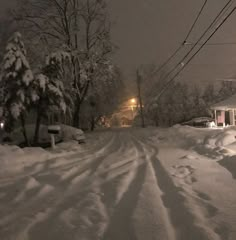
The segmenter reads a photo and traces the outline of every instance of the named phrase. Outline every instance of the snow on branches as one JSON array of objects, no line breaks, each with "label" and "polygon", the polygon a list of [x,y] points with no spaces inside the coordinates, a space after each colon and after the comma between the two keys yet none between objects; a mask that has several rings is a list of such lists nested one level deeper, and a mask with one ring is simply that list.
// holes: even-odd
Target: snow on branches
[{"label": "snow on branches", "polygon": [[27,107],[30,103],[29,95],[28,93],[30,84],[33,80],[33,75],[29,63],[26,58],[26,52],[24,44],[22,40],[22,37],[20,33],[16,32],[8,42],[5,53],[3,61],[3,72],[1,86],[3,89],[4,100],[3,101],[4,110],[7,115],[11,115],[15,120],[25,111]]},{"label": "snow on branches", "polygon": [[54,110],[61,111],[65,113],[66,109],[66,105],[64,97],[64,85],[61,76],[61,68],[62,62],[66,58],[70,56],[64,52],[57,52],[59,53],[54,53],[47,57],[46,64],[42,70],[41,74],[36,75],[33,85],[32,99],[40,102],[40,108],[45,109],[49,108]]}]

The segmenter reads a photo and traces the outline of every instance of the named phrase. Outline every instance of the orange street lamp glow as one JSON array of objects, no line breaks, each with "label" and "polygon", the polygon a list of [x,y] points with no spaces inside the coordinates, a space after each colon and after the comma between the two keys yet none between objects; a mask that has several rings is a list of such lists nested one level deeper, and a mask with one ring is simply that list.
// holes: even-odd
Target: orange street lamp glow
[{"label": "orange street lamp glow", "polygon": [[134,97],[132,100],[131,98],[131,103],[135,104],[136,103],[136,99]]}]

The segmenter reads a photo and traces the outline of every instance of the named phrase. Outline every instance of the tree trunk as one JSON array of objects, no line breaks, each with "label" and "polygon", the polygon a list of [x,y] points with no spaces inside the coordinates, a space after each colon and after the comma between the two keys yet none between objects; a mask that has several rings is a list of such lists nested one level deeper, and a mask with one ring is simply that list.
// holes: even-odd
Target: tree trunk
[{"label": "tree trunk", "polygon": [[81,105],[80,100],[79,102],[78,100],[76,105],[74,114],[73,119],[73,126],[77,128],[81,127],[80,126],[80,111]]},{"label": "tree trunk", "polygon": [[91,122],[90,129],[92,131],[94,131],[95,127],[95,119],[92,115],[91,117],[91,119],[90,124]]},{"label": "tree trunk", "polygon": [[41,122],[42,116],[40,107],[38,107],[37,116],[35,128],[34,139],[34,143],[35,145],[38,144],[39,140],[39,133]]},{"label": "tree trunk", "polygon": [[155,119],[155,126],[158,127],[159,123],[158,125],[158,120]]},{"label": "tree trunk", "polygon": [[26,145],[29,146],[30,146],[27,134],[25,126],[25,118],[23,114],[20,115],[20,116],[22,128],[22,132],[25,140]]}]

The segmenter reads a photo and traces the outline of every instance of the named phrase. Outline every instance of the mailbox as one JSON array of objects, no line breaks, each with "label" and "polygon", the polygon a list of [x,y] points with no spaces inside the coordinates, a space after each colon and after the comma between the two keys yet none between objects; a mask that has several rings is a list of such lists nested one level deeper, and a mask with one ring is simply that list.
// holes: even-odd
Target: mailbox
[{"label": "mailbox", "polygon": [[62,128],[58,125],[50,125],[52,126],[48,126],[48,133],[51,134],[59,134],[61,129]]},{"label": "mailbox", "polygon": [[55,149],[55,139],[54,135],[59,134],[61,129],[62,128],[58,125],[52,125],[48,126],[48,133],[50,134],[51,138],[51,145],[52,149]]}]

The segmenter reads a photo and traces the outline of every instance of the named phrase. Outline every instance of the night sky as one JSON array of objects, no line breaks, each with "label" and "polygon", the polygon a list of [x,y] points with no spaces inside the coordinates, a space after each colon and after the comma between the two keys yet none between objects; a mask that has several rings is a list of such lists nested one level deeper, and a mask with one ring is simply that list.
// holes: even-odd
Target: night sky
[{"label": "night sky", "polygon": [[[110,0],[109,3],[110,14],[113,24],[112,34],[113,40],[119,48],[114,58],[124,73],[126,81],[131,82],[134,80],[135,72],[135,68],[141,64],[152,64],[159,65],[179,46],[184,39],[196,16],[204,1],[188,0]],[[182,81],[205,83],[207,81],[214,81],[219,78],[236,76],[236,45],[226,45],[222,46],[206,46],[195,60],[186,69],[179,77]],[[228,0],[209,0],[204,12],[189,40],[194,41],[202,32],[227,1]],[[218,33],[214,37],[211,42],[236,42],[236,30],[235,26],[236,18],[236,12],[224,25]],[[15,0],[9,0],[6,2],[0,1],[1,16],[4,14],[6,7],[12,5]]]}]

